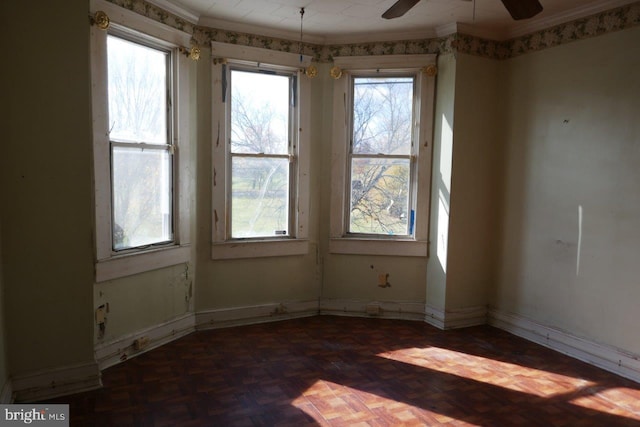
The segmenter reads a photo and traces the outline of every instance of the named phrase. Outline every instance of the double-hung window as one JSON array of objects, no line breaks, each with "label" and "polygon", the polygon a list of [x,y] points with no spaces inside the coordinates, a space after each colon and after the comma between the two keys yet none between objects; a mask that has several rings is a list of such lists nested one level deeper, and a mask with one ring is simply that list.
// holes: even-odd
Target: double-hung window
[{"label": "double-hung window", "polygon": [[334,65],[341,70],[340,77],[334,81],[334,110],[332,158],[331,232],[330,251],[336,253],[414,256],[427,256],[427,242],[431,146],[435,78],[425,72],[427,66],[434,64],[435,57],[431,55],[405,55],[390,57],[337,57]]},{"label": "double-hung window", "polygon": [[91,27],[93,130],[96,248],[96,281],[102,281],[189,261],[189,205],[186,191],[190,179],[186,173],[189,154],[188,109],[188,59],[179,53],[180,46],[188,45],[191,37],[176,30],[159,26],[146,18],[101,0],[92,0],[90,9],[104,11],[112,18],[108,30]]},{"label": "double-hung window", "polygon": [[230,167],[226,170],[230,189],[227,194],[231,213],[230,224],[232,239],[251,238],[264,238],[290,236],[295,216],[291,211],[291,197],[295,192],[295,172],[296,152],[296,98],[297,74],[292,72],[284,73],[262,68],[251,68],[230,66],[228,72],[230,87],[230,109],[227,117],[230,129],[229,154]]},{"label": "double-hung window", "polygon": [[412,236],[415,217],[414,195],[415,183],[413,176],[415,172],[413,126],[415,75],[380,76],[354,75],[350,85],[350,137],[348,155],[348,195],[350,199],[347,211],[348,234],[399,237]]},{"label": "double-hung window", "polygon": [[212,257],[216,259],[293,255],[307,253],[309,141],[309,82],[303,71],[310,59],[298,55],[213,42],[214,65],[212,69],[213,103],[213,234]]},{"label": "double-hung window", "polygon": [[107,37],[109,142],[111,163],[112,236],[112,251],[117,252],[170,244],[174,241],[173,206],[173,157],[172,119],[173,115],[171,77],[172,52],[166,48],[109,33]]}]

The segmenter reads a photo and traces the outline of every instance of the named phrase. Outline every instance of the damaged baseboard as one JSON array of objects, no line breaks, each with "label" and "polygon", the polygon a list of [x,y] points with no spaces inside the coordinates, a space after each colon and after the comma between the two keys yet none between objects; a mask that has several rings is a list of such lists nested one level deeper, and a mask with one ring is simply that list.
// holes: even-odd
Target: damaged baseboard
[{"label": "damaged baseboard", "polygon": [[544,325],[530,319],[514,314],[507,313],[493,309],[488,312],[488,323],[493,326],[582,361],[640,383],[640,355],[631,353],[621,349],[597,343],[588,339],[582,338],[565,331]]},{"label": "damaged baseboard", "polygon": [[400,301],[379,301],[357,300],[329,299],[320,301],[320,315],[333,315],[363,317],[373,317],[389,319],[418,320],[423,320],[425,306],[423,302]]},{"label": "damaged baseboard", "polygon": [[310,300],[306,301],[296,301],[266,304],[251,306],[239,307],[201,311],[196,313],[196,330],[212,329],[277,321],[295,318],[306,317],[318,315],[319,305],[318,300]]},{"label": "damaged baseboard", "polygon": [[8,378],[3,386],[1,391],[0,392],[0,404],[8,404],[13,403],[13,397],[12,399],[13,393],[12,382],[11,378]]},{"label": "damaged baseboard", "polygon": [[12,377],[11,382],[12,393],[16,402],[35,402],[70,394],[93,390],[102,387],[101,374],[97,363],[93,362],[89,363],[73,365],[51,369],[46,369],[31,373]]},{"label": "damaged baseboard", "polygon": [[439,309],[426,304],[425,309],[424,321],[429,324],[443,330],[461,328],[473,326],[483,325],[487,323],[487,307],[483,306],[470,307],[461,309],[445,310]]},{"label": "damaged baseboard", "polygon": [[99,343],[94,348],[96,360],[101,370],[117,364],[138,355],[187,335],[195,330],[195,317],[193,313],[188,314],[169,320],[158,325],[135,332],[105,343]]}]

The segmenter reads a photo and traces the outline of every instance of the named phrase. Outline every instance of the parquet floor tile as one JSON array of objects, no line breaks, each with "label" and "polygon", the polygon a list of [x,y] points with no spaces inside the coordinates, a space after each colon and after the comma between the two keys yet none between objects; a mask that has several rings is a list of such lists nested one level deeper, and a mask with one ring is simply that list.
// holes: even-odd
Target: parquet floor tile
[{"label": "parquet floor tile", "polygon": [[197,332],[103,371],[103,389],[54,399],[50,402],[70,404],[71,426],[324,426],[336,427],[427,426],[606,426],[640,426],[640,385],[488,326],[442,331],[420,322],[359,318],[318,316],[265,324]]}]

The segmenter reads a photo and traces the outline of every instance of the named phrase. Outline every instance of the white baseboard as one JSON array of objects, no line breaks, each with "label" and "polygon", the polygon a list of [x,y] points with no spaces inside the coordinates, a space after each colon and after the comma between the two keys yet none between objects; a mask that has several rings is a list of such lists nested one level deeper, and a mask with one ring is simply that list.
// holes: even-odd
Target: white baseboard
[{"label": "white baseboard", "polygon": [[43,370],[23,375],[17,375],[11,379],[12,394],[17,402],[35,402],[65,395],[92,390],[102,387],[100,371],[96,362],[80,364]]},{"label": "white baseboard", "polygon": [[311,300],[307,301],[299,301],[275,303],[252,306],[239,307],[201,311],[196,313],[196,329],[201,330],[270,322],[303,317],[308,317],[318,315],[318,309],[319,305],[318,300]]},{"label": "white baseboard", "polygon": [[326,299],[320,301],[320,314],[325,315],[354,316],[352,317],[370,317],[390,319],[419,320],[423,320],[425,307],[424,302],[398,301],[382,301],[360,300]]},{"label": "white baseboard", "polygon": [[483,325],[487,323],[487,308],[483,306],[470,307],[466,308],[450,310],[442,310],[426,304],[425,309],[424,321],[429,324],[443,330],[461,328],[473,326]]},{"label": "white baseboard", "polygon": [[445,328],[445,317],[444,310],[440,309],[434,307],[429,305],[425,305],[425,312],[424,321],[429,324],[439,329],[444,330]]},{"label": "white baseboard", "polygon": [[2,388],[0,392],[0,404],[9,404],[13,403],[13,393],[12,382],[11,378],[8,378]]},{"label": "white baseboard", "polygon": [[565,331],[547,326],[521,316],[502,312],[493,308],[488,315],[489,324],[536,343],[621,376],[640,383],[640,355],[631,353],[624,350],[594,342],[588,339],[582,338]]},{"label": "white baseboard", "polygon": [[[135,332],[106,343],[99,343],[94,348],[96,360],[98,363],[100,370],[102,370],[138,355],[180,338],[189,334],[195,330],[195,316],[192,312],[188,314],[169,320],[158,325]],[[143,348],[138,350],[134,348],[134,341],[143,338],[148,338],[148,344]]]}]

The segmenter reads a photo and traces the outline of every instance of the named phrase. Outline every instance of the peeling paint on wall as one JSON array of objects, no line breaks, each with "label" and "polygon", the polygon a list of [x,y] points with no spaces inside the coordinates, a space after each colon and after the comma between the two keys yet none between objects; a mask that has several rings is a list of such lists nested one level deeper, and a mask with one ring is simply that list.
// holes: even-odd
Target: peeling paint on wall
[{"label": "peeling paint on wall", "polygon": [[194,307],[193,288],[194,284],[193,267],[191,263],[184,263],[173,266],[96,284],[94,286],[94,306],[96,310],[102,306],[108,307],[108,317],[102,325],[96,322],[95,327],[94,339],[96,343],[107,343],[119,338],[158,324],[163,323],[193,311]]}]

